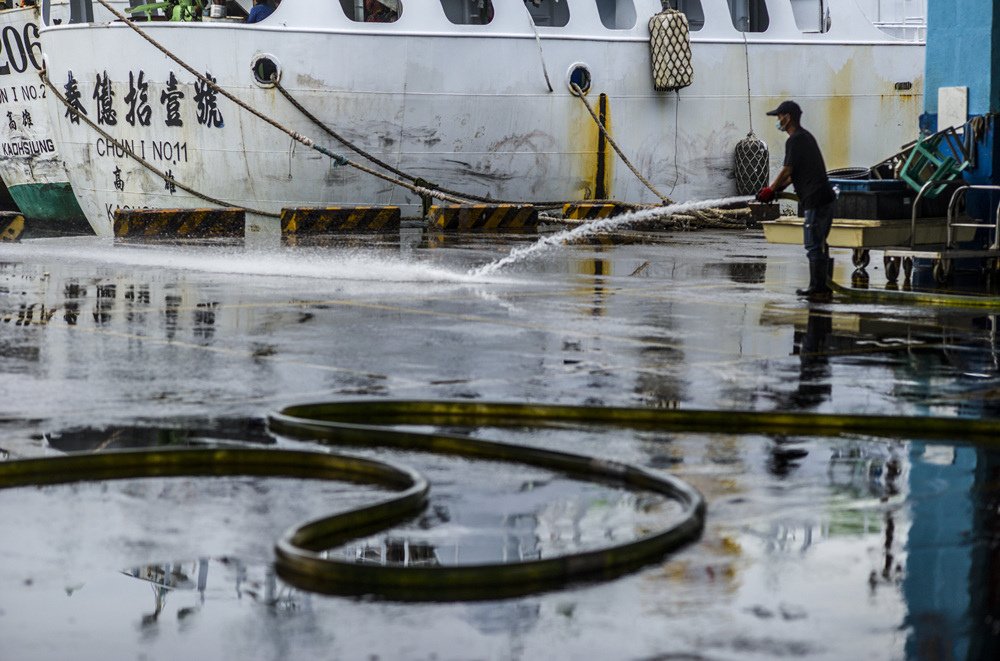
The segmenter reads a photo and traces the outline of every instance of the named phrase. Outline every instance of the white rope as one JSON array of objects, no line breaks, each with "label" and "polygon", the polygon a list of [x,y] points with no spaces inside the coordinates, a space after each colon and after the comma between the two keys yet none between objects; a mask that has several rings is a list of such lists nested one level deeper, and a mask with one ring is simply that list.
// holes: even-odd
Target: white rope
[{"label": "white rope", "polygon": [[547,70],[545,63],[540,36],[531,13],[526,4],[524,4],[524,8],[528,16],[529,25],[530,25],[534,33],[538,49],[543,72],[548,90],[550,93],[554,92]]}]

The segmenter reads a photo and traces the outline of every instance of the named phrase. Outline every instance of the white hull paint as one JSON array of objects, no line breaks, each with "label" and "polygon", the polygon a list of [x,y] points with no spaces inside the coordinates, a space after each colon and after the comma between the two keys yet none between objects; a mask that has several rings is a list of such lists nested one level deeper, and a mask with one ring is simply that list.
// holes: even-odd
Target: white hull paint
[{"label": "white hull paint", "polygon": [[[923,45],[893,40],[849,12],[851,2],[833,3],[833,29],[824,34],[802,34],[791,17],[772,8],[768,32],[742,34],[734,30],[724,3],[704,0],[705,29],[692,33],[695,83],[677,94],[652,91],[646,21],[660,3],[636,0],[637,20],[634,30],[604,30],[593,5],[578,1],[567,28],[541,28],[545,67],[555,90],[548,92],[534,35],[522,7],[499,3],[491,26],[453,25],[428,13],[438,0],[409,0],[398,23],[376,25],[347,21],[338,3],[286,0],[269,20],[257,25],[141,23],[152,37],[256,109],[334,151],[360,161],[295,110],[278,92],[255,84],[250,66],[255,56],[268,54],[281,65],[281,83],[298,101],[340,134],[400,169],[443,186],[497,199],[544,201],[593,198],[596,186],[598,130],[581,102],[569,93],[565,79],[575,63],[587,64],[593,79],[590,101],[607,94],[611,132],[624,151],[657,188],[679,201],[734,194],[733,148],[749,129],[745,47],[748,51],[754,129],[771,147],[772,175],[780,165],[784,142],[764,113],[785,98],[796,98],[804,108],[803,124],[816,134],[831,168],[873,164],[916,136],[923,91]],[[180,182],[233,204],[275,212],[286,206],[401,204],[407,214],[420,210],[416,195],[349,167],[340,167],[219,96],[213,113],[191,76],[124,25],[74,25],[42,29],[42,43],[52,80],[64,92],[71,72],[83,107],[91,119],[98,119],[97,77],[108,76],[115,122],[102,127]],[[108,236],[115,207],[203,207],[212,205],[179,189],[173,189],[83,123],[70,123],[65,106],[49,94],[47,107],[77,195],[95,231]],[[657,201],[609,151],[608,197],[637,202]],[[148,125],[126,118],[140,72],[147,87]],[[168,102],[178,92],[179,125],[168,126]],[[108,58],[108,53],[129,53],[129,58]]]},{"label": "white hull paint", "polygon": [[[32,220],[51,221],[53,228],[78,229],[83,222],[81,211],[73,195],[64,163],[58,152],[55,136],[45,103],[47,89],[39,75],[44,60],[39,35],[40,16],[37,5],[0,10],[0,176],[23,213]],[[67,23],[71,14],[66,0],[61,0],[52,6],[51,19]],[[95,10],[96,15],[110,17],[110,13],[99,5]],[[124,3],[119,0],[115,4],[122,7]]]},{"label": "white hull paint", "polygon": [[44,101],[46,91],[38,74],[42,61],[41,45],[38,39],[38,7],[26,7],[0,11],[0,116],[0,173],[7,187],[22,185],[68,182],[62,162],[58,157]]}]

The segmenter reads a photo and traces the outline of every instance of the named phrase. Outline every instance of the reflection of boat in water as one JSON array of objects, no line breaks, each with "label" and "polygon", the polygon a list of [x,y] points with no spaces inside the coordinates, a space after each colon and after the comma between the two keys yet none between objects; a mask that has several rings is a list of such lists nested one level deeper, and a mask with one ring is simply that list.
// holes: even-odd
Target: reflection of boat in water
[{"label": "reflection of boat in water", "polygon": [[[93,227],[109,235],[115,207],[211,207],[179,183],[207,197],[272,213],[294,206],[392,204],[414,214],[422,204],[419,194],[335,161],[249,113],[206,83],[208,79],[289,131],[315,139],[322,149],[350,153],[274,89],[271,76],[307,111],[370,156],[422,182],[492,199],[547,201],[612,197],[637,202],[661,201],[620,163],[569,83],[585,87],[591,108],[603,115],[610,135],[660,194],[683,200],[734,192],[733,149],[749,128],[748,104],[757,119],[787,95],[799,99],[832,167],[876,162],[915,136],[923,83],[923,45],[882,32],[853,2],[828,3],[824,0],[684,0],[678,3],[691,22],[693,84],[679,89],[683,76],[667,79],[667,91],[656,91],[650,67],[682,67],[672,54],[651,56],[649,18],[662,10],[658,0],[533,0],[492,4],[487,0],[402,0],[373,13],[374,2],[287,0],[265,21],[259,24],[142,22],[138,27],[207,78],[199,80],[122,23],[48,26],[41,34],[52,83],[93,126],[77,119],[53,93],[47,98],[74,187]],[[107,59],[107,52],[130,52],[129,58]],[[118,145],[96,131],[95,126],[122,142]]]}]

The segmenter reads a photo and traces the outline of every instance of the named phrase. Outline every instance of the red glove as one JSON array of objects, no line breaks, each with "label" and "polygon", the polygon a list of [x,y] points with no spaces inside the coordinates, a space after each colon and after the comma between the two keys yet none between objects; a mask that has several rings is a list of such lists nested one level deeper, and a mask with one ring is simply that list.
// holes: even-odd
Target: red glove
[{"label": "red glove", "polygon": [[756,195],[756,200],[760,202],[767,203],[771,202],[775,196],[775,191],[770,187],[764,186],[766,187],[761,188]]}]

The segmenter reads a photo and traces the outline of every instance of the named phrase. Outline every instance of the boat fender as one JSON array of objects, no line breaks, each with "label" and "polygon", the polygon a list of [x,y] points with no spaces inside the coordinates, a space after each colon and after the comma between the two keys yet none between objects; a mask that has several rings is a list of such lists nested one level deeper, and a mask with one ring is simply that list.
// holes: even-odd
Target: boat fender
[{"label": "boat fender", "polygon": [[652,74],[655,91],[674,91],[691,85],[693,81],[693,70],[688,19],[683,12],[673,9],[666,9],[650,18],[649,23]]},{"label": "boat fender", "polygon": [[747,136],[738,142],[735,148],[734,163],[734,171],[738,195],[753,195],[769,182],[769,151],[766,144],[750,131]]}]

